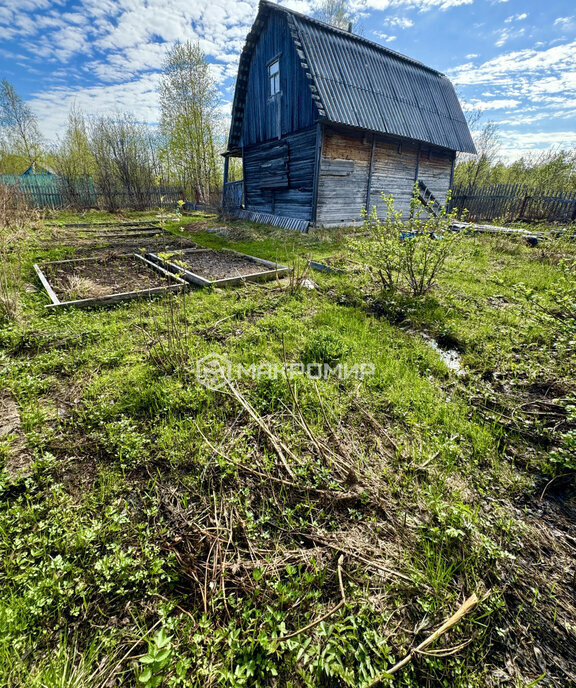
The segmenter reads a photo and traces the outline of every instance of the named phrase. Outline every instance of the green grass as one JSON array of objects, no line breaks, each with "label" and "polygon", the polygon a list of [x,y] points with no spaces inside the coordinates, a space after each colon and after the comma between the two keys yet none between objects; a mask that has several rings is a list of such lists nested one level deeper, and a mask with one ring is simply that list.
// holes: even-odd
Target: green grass
[{"label": "green grass", "polygon": [[[529,577],[540,564],[534,548],[537,529],[530,512],[548,480],[561,474],[552,454],[567,426],[564,412],[538,404],[574,394],[574,359],[554,353],[554,335],[518,295],[520,282],[545,297],[561,274],[556,256],[512,238],[476,237],[463,242],[433,291],[423,299],[379,295],[365,271],[336,276],[310,271],[316,290],[290,288],[289,280],[227,289],[191,291],[185,295],[103,309],[51,311],[30,266],[36,261],[60,258],[66,249],[44,242],[41,222],[21,248],[21,319],[0,325],[0,388],[9,388],[18,402],[28,446],[34,458],[32,475],[12,485],[4,473],[0,480],[0,683],[9,686],[72,686],[136,685],[161,628],[168,639],[166,658],[154,666],[165,686],[367,686],[427,636],[474,591],[480,605],[432,649],[464,646],[449,656],[422,655],[397,674],[397,685],[485,686],[494,681],[491,666],[506,668],[505,656],[546,641],[520,632],[525,613],[551,618],[551,598],[565,594],[569,584],[558,571],[546,580]],[[347,253],[347,238],[340,230],[302,236],[235,220],[231,239],[204,230],[227,222],[198,214],[166,226],[210,248],[225,247],[292,265]],[[234,380],[234,390],[212,391],[196,381],[196,361],[215,352],[240,365],[289,363],[374,364],[375,374],[361,379],[248,379]],[[456,377],[416,331],[426,332],[460,353],[467,376]],[[566,618],[547,630],[568,648],[575,635]],[[531,662],[510,679],[520,686],[536,678]],[[316,624],[341,601],[338,560],[341,552],[345,604]],[[516,603],[521,584],[534,590],[534,596]],[[60,214],[50,221],[80,221],[80,216]],[[312,624],[311,628],[282,642],[277,639]],[[8,456],[10,441],[2,442],[0,456]],[[90,220],[106,219],[105,213],[89,213]],[[533,408],[561,415],[530,414]]]}]

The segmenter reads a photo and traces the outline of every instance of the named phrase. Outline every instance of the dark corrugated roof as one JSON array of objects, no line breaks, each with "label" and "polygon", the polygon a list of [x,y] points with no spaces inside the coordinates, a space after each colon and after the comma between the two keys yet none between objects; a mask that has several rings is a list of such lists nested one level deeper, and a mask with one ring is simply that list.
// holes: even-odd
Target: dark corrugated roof
[{"label": "dark corrugated roof", "polygon": [[356,35],[331,26],[269,2],[261,1],[259,12],[241,57],[238,82],[235,96],[229,149],[238,144],[242,125],[243,101],[252,52],[259,33],[269,12],[278,11],[286,14],[297,49],[303,53],[302,63],[310,79],[310,85],[316,101],[320,118],[327,121],[431,144],[448,149],[472,153],[476,152],[465,118],[451,82],[443,74],[401,54]]}]

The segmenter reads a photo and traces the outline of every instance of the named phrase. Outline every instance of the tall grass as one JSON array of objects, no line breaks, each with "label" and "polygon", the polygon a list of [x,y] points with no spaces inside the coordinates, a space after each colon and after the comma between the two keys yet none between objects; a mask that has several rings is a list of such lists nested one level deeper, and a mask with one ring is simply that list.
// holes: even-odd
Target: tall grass
[{"label": "tall grass", "polygon": [[20,301],[19,296],[21,277],[22,246],[25,240],[27,233],[25,229],[28,214],[28,210],[25,199],[19,191],[7,185],[0,184],[0,319],[6,320],[17,320],[20,315]]}]

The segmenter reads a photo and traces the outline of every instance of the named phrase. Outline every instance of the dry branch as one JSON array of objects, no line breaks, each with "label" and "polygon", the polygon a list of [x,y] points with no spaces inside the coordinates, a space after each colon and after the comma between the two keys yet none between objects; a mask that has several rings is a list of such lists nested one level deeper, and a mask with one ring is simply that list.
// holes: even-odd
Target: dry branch
[{"label": "dry branch", "polygon": [[234,385],[228,379],[224,377],[226,384],[232,395],[242,406],[263,431],[270,441],[276,453],[280,459],[284,467],[292,479],[296,479],[295,475],[288,463],[286,456],[287,454],[297,464],[297,458],[291,451],[270,429],[261,417],[248,401]]},{"label": "dry branch", "polygon": [[412,660],[414,656],[422,652],[442,635],[455,625],[467,614],[471,611],[478,602],[477,596],[473,593],[451,617],[444,622],[440,627],[414,649],[403,659],[386,672],[375,679],[369,684],[368,688],[373,688],[397,672]]}]

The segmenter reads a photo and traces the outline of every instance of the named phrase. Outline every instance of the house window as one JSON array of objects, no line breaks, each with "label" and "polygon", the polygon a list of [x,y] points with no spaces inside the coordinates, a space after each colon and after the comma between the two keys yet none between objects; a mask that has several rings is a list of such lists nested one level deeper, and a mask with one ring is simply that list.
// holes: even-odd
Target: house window
[{"label": "house window", "polygon": [[272,96],[280,92],[280,79],[279,62],[278,58],[268,65],[269,91],[269,95]]}]

